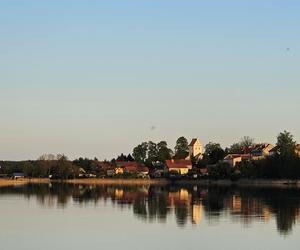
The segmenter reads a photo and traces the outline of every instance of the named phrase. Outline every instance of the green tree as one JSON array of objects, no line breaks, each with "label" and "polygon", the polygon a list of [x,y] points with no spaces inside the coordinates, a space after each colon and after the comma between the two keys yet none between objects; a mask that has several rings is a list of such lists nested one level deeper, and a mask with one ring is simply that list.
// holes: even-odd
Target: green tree
[{"label": "green tree", "polygon": [[158,154],[158,161],[162,162],[166,162],[164,161],[171,159],[173,154],[172,150],[168,148],[167,143],[166,141],[161,141],[157,144]]},{"label": "green tree", "polygon": [[225,154],[224,150],[221,147],[219,143],[217,143],[209,142],[205,147],[205,157],[207,160],[209,164],[214,164],[223,159]]},{"label": "green tree", "polygon": [[229,147],[228,153],[229,152],[231,154],[238,154],[242,153],[241,147],[240,143],[235,143],[233,144]]},{"label": "green tree", "polygon": [[188,142],[186,138],[182,136],[177,139],[175,149],[175,154],[174,158],[177,159],[185,159],[188,155],[189,153]]},{"label": "green tree", "polygon": [[282,159],[283,158],[289,158],[296,155],[295,154],[296,143],[293,138],[293,135],[290,134],[290,132],[284,131],[279,134],[277,138],[277,143],[278,151]]},{"label": "green tree", "polygon": [[145,163],[146,159],[147,159],[147,155],[148,145],[146,142],[144,142],[140,144],[133,149],[133,156],[136,161],[141,163]]},{"label": "green tree", "polygon": [[158,161],[158,151],[157,144],[151,141],[148,142],[147,160],[150,163]]}]

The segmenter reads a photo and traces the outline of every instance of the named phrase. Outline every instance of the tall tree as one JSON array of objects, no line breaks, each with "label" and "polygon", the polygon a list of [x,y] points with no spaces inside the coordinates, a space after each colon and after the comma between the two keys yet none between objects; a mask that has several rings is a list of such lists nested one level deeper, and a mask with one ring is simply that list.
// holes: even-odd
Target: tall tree
[{"label": "tall tree", "polygon": [[293,135],[290,134],[290,132],[284,131],[279,134],[277,138],[277,143],[278,151],[281,157],[284,158],[294,156],[295,154],[296,143],[293,138]]},{"label": "tall tree", "polygon": [[147,159],[147,155],[148,145],[146,142],[144,142],[140,144],[133,149],[133,156],[136,161],[141,163],[145,163],[146,159]]},{"label": "tall tree", "polygon": [[177,159],[185,159],[188,155],[189,153],[188,142],[186,138],[182,136],[177,139],[175,149],[175,154],[174,158]]},{"label": "tall tree", "polygon": [[219,143],[217,143],[209,142],[205,147],[205,157],[208,161],[209,164],[214,164],[218,162],[224,158],[225,152],[221,147]]},{"label": "tall tree", "polygon": [[252,138],[248,136],[245,136],[241,138],[240,143],[239,143],[244,153],[248,153],[249,149],[254,145],[254,138]]},{"label": "tall tree", "polygon": [[228,153],[233,154],[238,154],[242,153],[241,147],[240,143],[235,143],[231,145],[228,150]]},{"label": "tall tree", "polygon": [[150,163],[158,161],[158,153],[157,144],[151,141],[150,142],[149,140],[148,145],[147,159]]},{"label": "tall tree", "polygon": [[166,162],[164,161],[171,159],[173,154],[172,150],[168,148],[167,143],[166,141],[162,141],[157,144],[158,154],[158,161],[162,162]]}]

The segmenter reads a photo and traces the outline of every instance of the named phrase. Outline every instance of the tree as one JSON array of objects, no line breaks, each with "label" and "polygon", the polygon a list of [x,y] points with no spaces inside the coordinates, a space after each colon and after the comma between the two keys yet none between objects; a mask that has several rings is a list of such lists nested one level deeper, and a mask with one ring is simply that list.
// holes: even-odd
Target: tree
[{"label": "tree", "polygon": [[162,141],[157,144],[158,156],[158,161],[163,162],[163,163],[167,160],[171,159],[173,154],[172,150],[168,148],[167,143],[166,141]]},{"label": "tree", "polygon": [[134,158],[130,155],[132,154],[128,154],[127,159],[127,161],[132,162],[134,161]]},{"label": "tree", "polygon": [[289,133],[291,132],[284,131],[279,134],[277,138],[277,143],[278,151],[282,159],[283,158],[288,158],[295,155],[296,142],[294,141],[293,137],[294,136]]},{"label": "tree", "polygon": [[240,143],[235,143],[231,145],[228,151],[229,151],[230,154],[238,154],[242,153],[241,147]]},{"label": "tree", "polygon": [[77,168],[75,168],[65,155],[57,155],[58,158],[56,166],[54,169],[54,176],[61,179],[67,179],[73,177],[77,174]]},{"label": "tree", "polygon": [[221,147],[219,143],[217,143],[209,142],[205,147],[205,159],[206,157],[209,164],[214,164],[223,159],[225,154],[225,152]]},{"label": "tree", "polygon": [[117,157],[116,161],[117,159],[117,161],[126,162],[127,160],[126,154],[125,156],[122,152],[121,155]]},{"label": "tree", "polygon": [[222,148],[221,147],[219,143],[217,143],[209,142],[209,143],[205,145],[205,151],[204,153],[209,156],[214,150]]},{"label": "tree", "polygon": [[156,143],[155,143],[151,141],[148,142],[147,160],[150,164],[153,162],[159,161],[158,160],[158,149]]},{"label": "tree", "polygon": [[145,163],[146,159],[147,159],[147,155],[148,145],[146,142],[144,142],[140,144],[133,149],[133,156],[136,161],[141,163]]},{"label": "tree", "polygon": [[241,138],[240,142],[240,146],[247,149],[254,145],[254,139],[248,136],[245,136]]},{"label": "tree", "polygon": [[185,159],[188,155],[189,153],[188,142],[186,138],[182,136],[177,139],[175,149],[175,154],[174,158],[177,159]]}]

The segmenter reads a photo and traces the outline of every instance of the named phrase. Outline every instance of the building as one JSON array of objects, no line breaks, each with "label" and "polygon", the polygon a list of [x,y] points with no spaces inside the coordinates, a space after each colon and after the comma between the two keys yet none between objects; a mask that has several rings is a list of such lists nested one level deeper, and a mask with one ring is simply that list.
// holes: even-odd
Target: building
[{"label": "building", "polygon": [[[149,173],[149,169],[145,165],[138,163],[134,161],[132,162],[116,162],[117,167],[114,169],[118,169],[118,173],[122,174],[123,173],[138,173],[143,176],[147,176]],[[117,174],[117,171],[116,172]]]},{"label": "building", "polygon": [[244,160],[250,160],[251,157],[250,154],[229,154],[224,158],[223,162],[225,162],[229,164],[230,166],[235,167],[236,165]]},{"label": "building", "polygon": [[23,173],[13,173],[12,178],[15,180],[20,179],[24,179],[25,178],[25,174]]},{"label": "building", "polygon": [[202,159],[203,155],[203,147],[199,139],[200,138],[193,138],[189,145],[188,144],[189,152],[189,159],[195,158],[198,159]]},{"label": "building", "polygon": [[267,143],[261,143],[263,144],[258,144],[254,145],[250,153],[253,160],[260,160],[266,158],[268,155],[269,157],[271,150],[275,147],[271,144]]},{"label": "building", "polygon": [[166,169],[168,172],[173,171],[174,171],[181,175],[184,175],[188,173],[188,171],[192,169],[192,164],[191,160],[175,160],[171,159],[173,160],[167,160],[166,163]]},{"label": "building", "polygon": [[297,144],[296,147],[295,152],[299,158],[300,156],[300,144]]}]

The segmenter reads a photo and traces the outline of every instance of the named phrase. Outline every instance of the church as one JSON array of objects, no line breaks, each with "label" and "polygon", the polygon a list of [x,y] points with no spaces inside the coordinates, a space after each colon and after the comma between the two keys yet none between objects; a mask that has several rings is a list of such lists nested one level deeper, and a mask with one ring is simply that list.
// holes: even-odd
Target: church
[{"label": "church", "polygon": [[189,154],[188,159],[196,158],[194,159],[198,160],[203,158],[203,147],[199,139],[200,138],[193,138],[190,143],[188,147],[189,147]]}]

